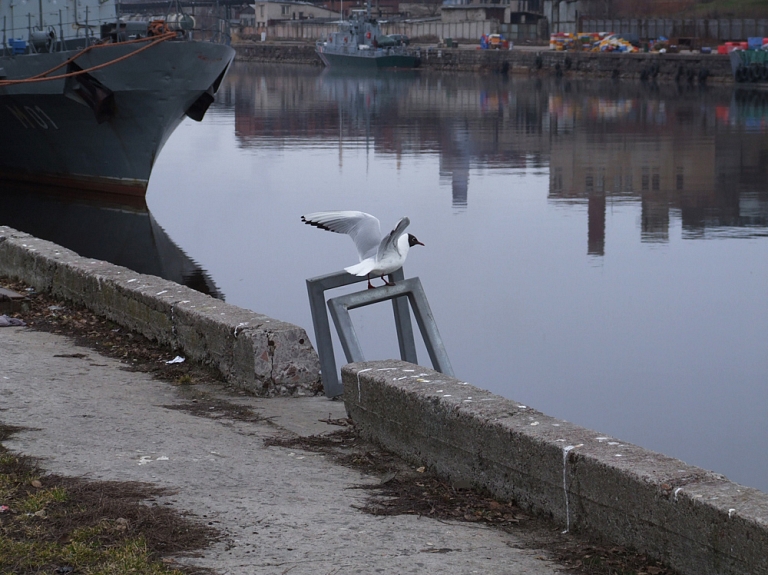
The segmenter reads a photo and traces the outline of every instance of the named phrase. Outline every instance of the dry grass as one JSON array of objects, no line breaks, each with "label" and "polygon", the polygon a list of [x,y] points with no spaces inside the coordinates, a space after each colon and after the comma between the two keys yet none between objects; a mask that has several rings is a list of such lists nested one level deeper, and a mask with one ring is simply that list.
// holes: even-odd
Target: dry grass
[{"label": "dry grass", "polygon": [[153,501],[167,492],[152,485],[133,482],[99,482],[47,474],[29,457],[8,452],[1,443],[20,429],[0,425],[0,573],[18,575],[50,573],[74,573],[92,575],[122,575],[128,573],[143,575],[181,575],[203,571],[186,568],[174,568],[167,555],[200,550],[218,537],[215,531]]}]

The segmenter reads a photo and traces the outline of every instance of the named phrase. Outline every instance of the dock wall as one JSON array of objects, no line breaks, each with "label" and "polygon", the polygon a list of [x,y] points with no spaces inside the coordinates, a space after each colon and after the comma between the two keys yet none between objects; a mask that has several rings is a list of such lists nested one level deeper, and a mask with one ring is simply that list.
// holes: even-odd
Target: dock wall
[{"label": "dock wall", "polygon": [[[731,84],[733,79],[729,57],[725,55],[692,53],[673,54],[643,53],[632,54],[552,51],[546,49],[474,50],[459,48],[446,48],[422,47],[419,51],[421,58],[421,69],[430,71],[522,74],[536,77],[593,78],[655,82],[675,82],[689,84]],[[314,51],[314,45],[251,42],[234,45],[238,61],[305,64],[323,66]]]},{"label": "dock wall", "polygon": [[[418,465],[426,465],[448,481],[486,489],[499,498],[513,500],[527,510],[553,518],[565,530],[586,532],[656,557],[686,575],[768,575],[768,494],[730,482],[725,477],[553,417],[429,369],[397,360],[349,364],[342,369],[345,407],[364,437]],[[14,277],[55,296],[85,306],[112,321],[176,348],[187,357],[215,366],[229,381],[258,395],[301,394],[317,387],[319,363],[304,329],[231,305],[177,284],[89,258],[35,237],[0,225],[0,275]]]},{"label": "dock wall", "polygon": [[392,360],[351,364],[342,369],[346,409],[364,436],[417,465],[427,466],[449,481],[486,489],[498,497],[515,501],[522,507],[553,518],[566,529],[598,535],[608,542],[628,546],[659,559],[687,575],[768,575],[768,494],[730,482],[725,477],[546,415],[535,410],[434,371],[405,362]]},{"label": "dock wall", "polygon": [[319,360],[304,329],[224,302],[181,285],[98,260],[82,257],[71,250],[0,225],[0,274],[22,280],[36,289],[84,306],[96,313],[156,341],[169,345],[187,357],[213,366],[230,382],[257,395],[285,395],[314,393],[319,384]]}]

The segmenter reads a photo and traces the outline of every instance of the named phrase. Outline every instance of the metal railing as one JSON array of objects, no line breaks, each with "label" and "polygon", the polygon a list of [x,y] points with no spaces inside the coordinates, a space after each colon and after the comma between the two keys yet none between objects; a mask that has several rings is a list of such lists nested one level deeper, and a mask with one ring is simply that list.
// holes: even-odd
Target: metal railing
[{"label": "metal railing", "polygon": [[[396,285],[369,289],[329,299],[327,305],[334,322],[347,362],[366,361],[349,314],[349,310],[390,300],[392,301],[396,329],[401,359],[417,365],[418,361],[408,303],[412,309],[434,368],[444,374],[453,376],[453,370],[424,291],[418,277],[405,280],[402,268],[387,277]],[[365,277],[354,276],[344,271],[340,271],[306,280],[318,354],[321,365],[321,376],[326,396],[333,397],[343,394],[343,387],[337,370],[329,321],[326,309],[325,291],[365,281]]]},{"label": "metal railing", "polygon": [[[65,19],[61,10],[58,11],[58,18],[54,25],[48,20],[40,24],[37,17],[31,13],[26,14],[27,26],[18,26],[18,15],[9,22],[5,14],[2,19],[2,47],[0,54],[4,56],[19,54],[49,53],[86,48],[101,40],[103,26],[112,25],[116,31],[127,23],[119,17],[95,20],[91,20],[89,7],[85,6],[85,17],[80,21],[77,17]],[[173,30],[184,37],[195,35],[198,39],[231,45],[231,29],[228,19],[213,15],[213,24],[209,27],[202,27],[189,29],[173,28],[173,24],[169,24]],[[150,22],[152,17],[148,17],[145,21]],[[65,36],[65,30],[72,32]],[[163,16],[157,18],[165,20]]]}]

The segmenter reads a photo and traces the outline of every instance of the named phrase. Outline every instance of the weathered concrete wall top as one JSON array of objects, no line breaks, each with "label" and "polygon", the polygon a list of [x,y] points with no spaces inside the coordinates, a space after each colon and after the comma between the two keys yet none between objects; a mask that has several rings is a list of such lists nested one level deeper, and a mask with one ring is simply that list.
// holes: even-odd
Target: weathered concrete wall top
[{"label": "weathered concrete wall top", "polygon": [[189,358],[215,366],[228,381],[259,395],[283,395],[313,393],[319,384],[319,360],[304,329],[224,302],[181,285],[153,276],[144,275],[106,262],[82,257],[68,249],[0,225],[0,274],[20,279],[40,290],[82,305],[119,324],[181,351]]},{"label": "weathered concrete wall top", "polygon": [[768,494],[730,482],[725,477],[546,415],[518,403],[420,366],[392,360],[351,364],[342,368],[346,409],[365,437],[419,465],[427,465],[452,482],[467,482],[559,521],[563,527],[597,534],[608,541],[638,549],[689,575],[768,575]]}]

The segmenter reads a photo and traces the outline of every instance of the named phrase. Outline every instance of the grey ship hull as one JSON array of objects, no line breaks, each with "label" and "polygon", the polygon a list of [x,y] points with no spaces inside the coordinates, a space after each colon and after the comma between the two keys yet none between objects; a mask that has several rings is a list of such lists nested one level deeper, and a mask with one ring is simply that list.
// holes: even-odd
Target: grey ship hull
[{"label": "grey ship hull", "polygon": [[[156,158],[170,135],[183,119],[187,110],[206,92],[214,93],[234,56],[232,48],[222,44],[188,41],[165,41],[131,57],[88,74],[114,94],[113,115],[99,124],[94,108],[72,93],[71,86],[63,80],[0,86],[0,176],[5,179],[143,196]],[[45,72],[76,54],[75,50],[60,52],[0,57],[0,79],[10,80],[26,78]],[[84,70],[131,54],[142,45],[117,43],[93,50],[77,59],[77,65]]]},{"label": "grey ship hull", "polygon": [[317,46],[316,52],[327,68],[344,68],[386,69],[397,68],[412,69],[419,66],[419,58],[400,49],[382,50],[371,50],[341,49],[330,46]]}]

